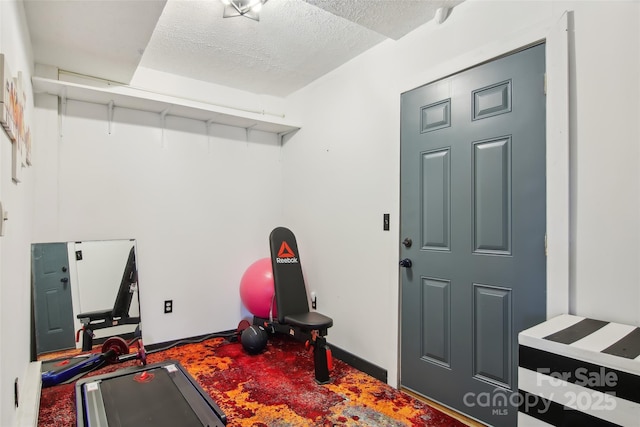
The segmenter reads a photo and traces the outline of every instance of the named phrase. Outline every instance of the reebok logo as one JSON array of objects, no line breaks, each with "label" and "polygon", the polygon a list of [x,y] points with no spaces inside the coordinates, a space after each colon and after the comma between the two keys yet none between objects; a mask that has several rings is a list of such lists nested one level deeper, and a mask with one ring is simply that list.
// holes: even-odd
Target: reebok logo
[{"label": "reebok logo", "polygon": [[289,246],[286,241],[283,241],[279,250],[278,255],[279,258],[290,258],[295,257],[294,253],[293,252]]},{"label": "reebok logo", "polygon": [[298,263],[298,259],[295,256],[289,245],[288,245],[286,241],[283,241],[280,248],[276,259],[276,263]]}]

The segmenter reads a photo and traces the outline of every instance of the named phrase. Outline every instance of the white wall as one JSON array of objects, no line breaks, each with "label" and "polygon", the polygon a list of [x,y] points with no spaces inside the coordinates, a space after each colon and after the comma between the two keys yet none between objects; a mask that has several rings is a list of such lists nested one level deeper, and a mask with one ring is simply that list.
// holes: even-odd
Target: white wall
[{"label": "white wall", "polygon": [[[0,128],[0,199],[10,219],[5,223],[6,229],[5,235],[0,238],[0,425],[7,426],[14,425],[16,410],[14,406],[14,379],[18,379],[20,385],[24,385],[24,378],[30,357],[30,251],[33,204],[33,168],[23,169],[21,184],[14,184],[11,173],[12,145],[4,131]],[[30,79],[32,68],[32,57],[28,31],[26,27],[22,2],[12,1],[0,1],[0,51],[9,63],[14,77],[20,70],[23,74],[24,89],[27,96],[26,114],[29,119],[33,117],[33,100]]]},{"label": "white wall", "polygon": [[[55,128],[49,130],[49,141],[35,148],[49,159],[47,164],[38,169],[34,239],[38,241],[61,241],[135,238],[137,247],[143,337],[148,344],[236,328],[243,314],[239,297],[238,284],[244,270],[252,261],[268,255],[268,232],[280,222],[281,178],[280,145],[276,135],[255,131],[248,134],[242,129],[215,125],[207,137],[206,123],[169,116],[163,132],[159,114],[115,108],[111,135],[108,127],[106,106],[69,100],[61,118],[60,133]],[[40,106],[47,104],[38,100],[38,118],[51,123],[56,111]],[[173,314],[163,314],[164,302],[173,299]],[[52,224],[51,215],[57,218]]]},{"label": "white wall", "polygon": [[572,174],[574,193],[572,201],[574,238],[573,245],[574,291],[573,310],[576,314],[631,324],[640,325],[640,119],[640,2],[585,2],[576,8],[575,27],[576,37],[575,60],[575,110],[572,115],[577,127],[574,137],[572,158],[575,164]]},{"label": "white wall", "polygon": [[[389,383],[396,384],[398,356],[398,281],[399,213],[399,151],[400,93],[443,77],[536,40],[523,37],[524,33],[545,35],[559,21],[565,10],[575,10],[575,49],[569,50],[572,69],[571,119],[574,169],[570,172],[571,182],[571,264],[564,266],[570,276],[570,302],[576,314],[640,326],[640,244],[640,159],[638,123],[639,109],[640,2],[572,2],[469,1],[454,9],[449,19],[439,26],[429,23],[396,42],[383,43],[289,97],[289,107],[304,128],[284,146],[284,179],[293,179],[284,192],[285,220],[297,232],[310,287],[318,292],[319,310],[335,318],[329,341],[389,370]],[[382,213],[391,212],[391,231],[382,231]],[[547,223],[555,225],[560,219],[552,216]],[[567,243],[551,241],[556,246]]]}]

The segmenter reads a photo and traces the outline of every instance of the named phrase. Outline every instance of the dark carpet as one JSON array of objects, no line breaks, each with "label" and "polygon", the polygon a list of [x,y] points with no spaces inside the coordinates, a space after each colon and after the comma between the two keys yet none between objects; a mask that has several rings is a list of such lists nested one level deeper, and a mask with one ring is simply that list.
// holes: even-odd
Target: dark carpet
[{"label": "dark carpet", "polygon": [[[319,385],[314,381],[313,358],[305,349],[304,345],[286,336],[270,337],[266,350],[258,355],[248,355],[239,343],[230,343],[220,338],[209,339],[201,343],[184,345],[148,355],[148,364],[171,359],[177,360],[212,398],[226,414],[229,427],[358,426],[465,426],[462,423],[437,410],[334,358],[330,384]],[[42,389],[38,426],[76,426],[75,384],[67,384]],[[118,364],[109,365],[87,375],[97,375],[136,365],[135,360]]]}]

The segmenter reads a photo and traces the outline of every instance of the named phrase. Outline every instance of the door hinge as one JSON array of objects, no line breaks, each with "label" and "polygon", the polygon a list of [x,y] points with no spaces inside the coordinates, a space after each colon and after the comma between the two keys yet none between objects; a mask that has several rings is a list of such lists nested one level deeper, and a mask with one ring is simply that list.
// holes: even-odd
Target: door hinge
[{"label": "door hinge", "polygon": [[547,94],[547,75],[548,74],[544,73],[543,84],[543,90],[545,97]]},{"label": "door hinge", "polygon": [[545,257],[548,256],[548,242],[547,235],[545,232],[544,243],[544,247]]}]

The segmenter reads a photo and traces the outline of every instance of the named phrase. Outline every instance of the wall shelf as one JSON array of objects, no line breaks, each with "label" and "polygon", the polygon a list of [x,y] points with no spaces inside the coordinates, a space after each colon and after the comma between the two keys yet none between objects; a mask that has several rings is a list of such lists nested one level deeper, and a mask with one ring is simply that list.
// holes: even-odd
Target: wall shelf
[{"label": "wall shelf", "polygon": [[278,116],[235,109],[202,102],[159,94],[123,86],[98,87],[40,77],[33,75],[32,80],[34,94],[44,93],[58,96],[65,99],[89,102],[114,107],[127,108],[157,113],[163,116],[174,116],[199,120],[206,122],[274,133],[282,136],[301,128]]}]

